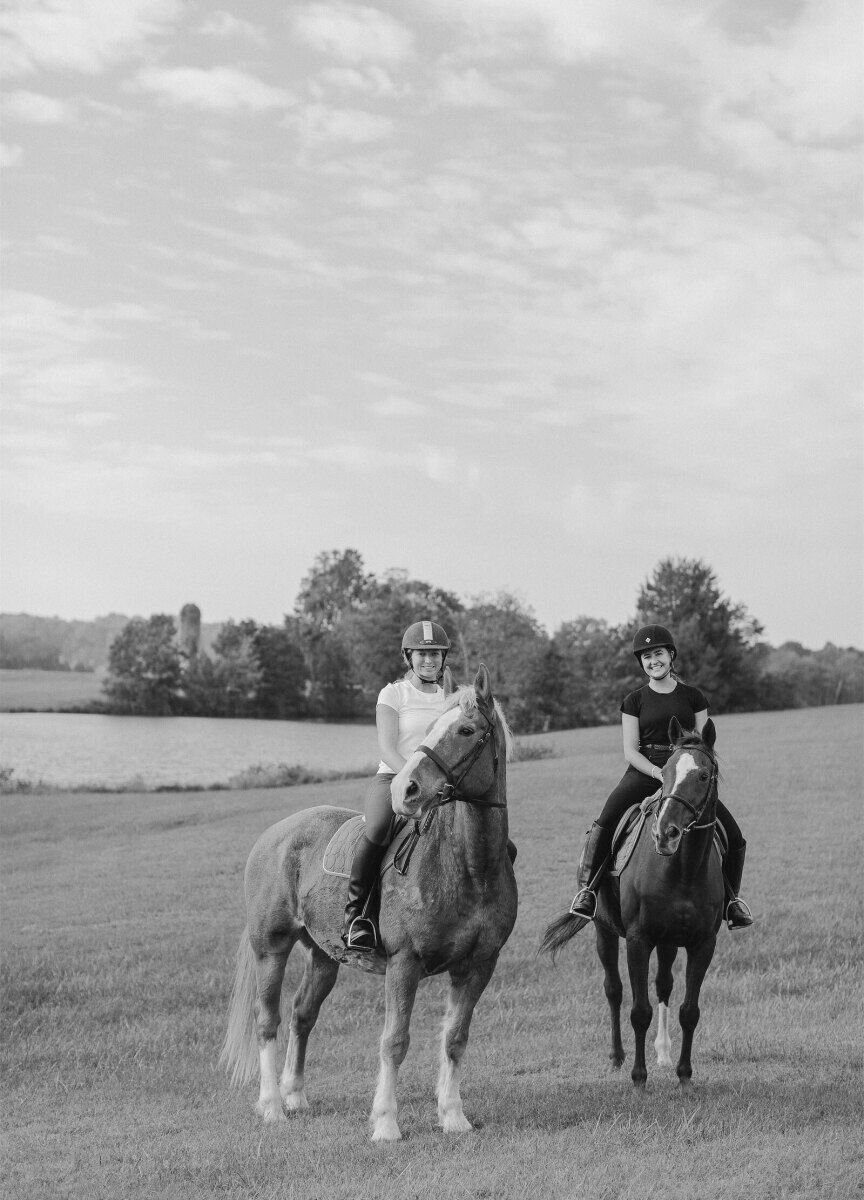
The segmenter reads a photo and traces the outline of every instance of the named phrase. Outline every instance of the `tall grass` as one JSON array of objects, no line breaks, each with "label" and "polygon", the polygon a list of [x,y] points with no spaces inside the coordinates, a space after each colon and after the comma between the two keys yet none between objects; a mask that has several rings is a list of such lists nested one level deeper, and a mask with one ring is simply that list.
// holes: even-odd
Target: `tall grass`
[{"label": "tall grass", "polygon": [[[672,1072],[651,1064],[644,1095],[607,1065],[608,1015],[590,929],[579,935],[553,964],[535,955],[542,928],[571,898],[578,838],[620,772],[619,734],[614,728],[549,735],[557,756],[510,765],[511,836],[519,845],[520,918],[473,1021],[463,1096],[475,1133],[454,1138],[437,1131],[433,1096],[445,982],[431,979],[419,992],[399,1093],[403,1143],[373,1147],[367,1131],[383,1009],[381,980],[344,969],[311,1038],[306,1074],[311,1113],[270,1128],[253,1116],[254,1086],[234,1090],[217,1066],[243,912],[241,872],[257,833],[289,812],[320,802],[359,807],[365,781],[213,793],[4,797],[2,809],[4,1195],[11,1197],[221,1197],[356,1200],[366,1197],[664,1197],[846,1198],[861,1184],[862,906],[860,884],[861,707],[845,707],[719,719],[724,798],[744,827],[750,846],[744,890],[758,924],[734,937],[724,932],[703,990],[691,1090],[682,1093]],[[672,1012],[682,997],[678,964]],[[296,985],[299,965],[289,962],[289,982]]]}]

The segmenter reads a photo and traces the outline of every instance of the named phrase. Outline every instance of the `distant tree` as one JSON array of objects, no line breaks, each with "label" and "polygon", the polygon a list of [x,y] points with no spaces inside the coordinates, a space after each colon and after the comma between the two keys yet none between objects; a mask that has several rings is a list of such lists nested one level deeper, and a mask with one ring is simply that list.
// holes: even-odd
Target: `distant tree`
[{"label": "distant tree", "polygon": [[133,618],[112,642],[109,652],[109,672],[103,687],[111,707],[122,712],[145,715],[170,715],[181,708],[181,686],[182,668],[180,652],[176,642],[176,626],[172,616],[161,614],[145,619]]},{"label": "distant tree", "polygon": [[579,727],[605,724],[618,719],[618,711],[622,696],[637,684],[627,631],[608,625],[606,621],[588,617],[580,617],[560,625],[552,640],[558,659],[560,675],[560,700],[565,727]]},{"label": "distant tree", "polygon": [[828,642],[821,651],[812,651],[795,642],[787,642],[777,648],[768,648],[763,659],[763,708],[784,708],[816,706],[864,701],[864,652],[851,648],[841,649]]},{"label": "distant tree", "polygon": [[514,730],[518,732],[530,732],[548,727],[547,715],[536,693],[537,681],[542,679],[548,645],[548,638],[530,608],[511,593],[502,591],[492,596],[477,597],[461,617],[461,650],[468,677],[472,676],[481,661],[485,663],[491,672],[495,694],[500,701]]},{"label": "distant tree", "polygon": [[343,551],[324,552],[318,555],[309,574],[303,579],[295,606],[295,615],[309,675],[309,707],[313,715],[335,718],[353,717],[360,708],[359,688],[350,645],[340,627],[348,614],[357,610],[373,585],[375,579],[364,571],[362,555],[350,548]]},{"label": "distant tree", "polygon": [[286,615],[283,626],[260,626],[254,636],[254,642],[261,673],[255,700],[256,713],[259,717],[285,719],[302,717],[307,711],[306,688],[308,673],[296,619]]},{"label": "distant tree", "polygon": [[742,604],[734,604],[722,595],[716,576],[710,567],[700,560],[667,558],[659,563],[652,576],[640,589],[634,626],[656,622],[672,628],[680,655],[678,664],[685,679],[689,677],[705,691],[714,711],[747,711],[758,707],[760,660],[758,648],[763,629]]}]

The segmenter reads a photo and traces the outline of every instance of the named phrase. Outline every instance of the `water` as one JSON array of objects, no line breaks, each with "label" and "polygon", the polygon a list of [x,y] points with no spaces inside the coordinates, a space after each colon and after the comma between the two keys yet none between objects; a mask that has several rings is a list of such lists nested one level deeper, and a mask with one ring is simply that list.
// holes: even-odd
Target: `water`
[{"label": "water", "polygon": [[93,715],[42,713],[0,713],[0,766],[14,769],[14,779],[45,782],[59,787],[93,784],[117,786],[139,779],[144,787],[225,783],[231,777],[253,766],[272,764],[302,765],[314,770],[375,770],[378,762],[375,725],[336,724],[296,721],[262,721],[201,718],[113,717]]}]

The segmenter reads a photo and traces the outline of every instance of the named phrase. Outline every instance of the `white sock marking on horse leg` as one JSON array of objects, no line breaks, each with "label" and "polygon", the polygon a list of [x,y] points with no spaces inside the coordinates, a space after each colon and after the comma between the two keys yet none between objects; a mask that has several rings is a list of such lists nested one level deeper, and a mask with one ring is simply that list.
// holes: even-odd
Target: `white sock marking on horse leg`
[{"label": "white sock marking on horse leg", "polygon": [[285,1118],[282,1108],[281,1097],[277,1080],[276,1053],[276,1042],[275,1037],[259,1047],[260,1085],[259,1098],[256,1105],[256,1112],[267,1122],[274,1122]]},{"label": "white sock marking on horse leg", "polygon": [[461,1062],[457,1062],[447,1051],[448,1035],[456,1018],[456,1013],[448,1008],[442,1033],[440,1065],[437,1088],[438,1109],[439,1123],[445,1132],[463,1133],[471,1131],[473,1127],[464,1114],[460,1090],[462,1073]]},{"label": "white sock marking on horse leg", "polygon": [[397,1120],[396,1086],[398,1075],[398,1068],[392,1060],[385,1060],[382,1055],[379,1076],[370,1119],[373,1124],[372,1141],[393,1141],[401,1139],[401,1133]]},{"label": "white sock marking on horse leg", "polygon": [[654,1044],[657,1060],[659,1066],[672,1066],[671,1051],[671,1038],[669,1032],[669,1010],[667,1005],[661,1002],[658,1005],[658,1028]]},{"label": "white sock marking on horse leg", "polygon": [[304,1073],[296,1071],[297,1041],[294,1031],[289,1033],[289,1039],[284,1068],[280,1081],[279,1090],[286,1109],[292,1112],[304,1111],[308,1110],[309,1106],[305,1091]]}]

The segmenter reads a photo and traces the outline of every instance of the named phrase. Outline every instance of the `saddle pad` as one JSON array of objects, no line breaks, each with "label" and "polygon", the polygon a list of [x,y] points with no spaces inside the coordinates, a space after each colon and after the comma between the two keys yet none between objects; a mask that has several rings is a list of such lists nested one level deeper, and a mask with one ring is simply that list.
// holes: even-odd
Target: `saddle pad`
[{"label": "saddle pad", "polygon": [[356,844],[363,835],[365,824],[363,815],[358,815],[347,819],[333,834],[325,850],[323,860],[323,871],[327,874],[349,877]]}]

